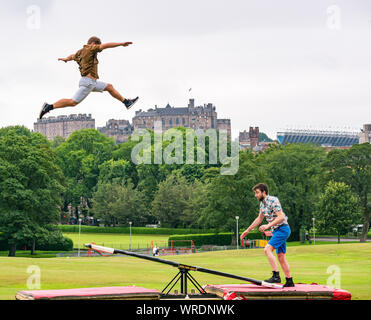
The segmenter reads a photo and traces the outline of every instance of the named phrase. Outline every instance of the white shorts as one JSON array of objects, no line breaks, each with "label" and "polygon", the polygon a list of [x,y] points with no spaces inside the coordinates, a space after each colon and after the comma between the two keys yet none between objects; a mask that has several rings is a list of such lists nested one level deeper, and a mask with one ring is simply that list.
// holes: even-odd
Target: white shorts
[{"label": "white shorts", "polygon": [[72,99],[76,102],[79,103],[83,101],[91,92],[103,92],[107,86],[107,83],[106,83],[99,81],[94,80],[88,77],[82,77],[80,80],[79,84],[79,88],[77,92],[75,94]]}]

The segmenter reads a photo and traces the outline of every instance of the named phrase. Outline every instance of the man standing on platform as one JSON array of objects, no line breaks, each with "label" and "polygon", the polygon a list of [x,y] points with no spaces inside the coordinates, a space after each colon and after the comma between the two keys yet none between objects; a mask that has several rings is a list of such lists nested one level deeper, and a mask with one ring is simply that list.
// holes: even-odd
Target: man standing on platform
[{"label": "man standing on platform", "polygon": [[260,211],[258,216],[254,221],[241,235],[241,241],[254,229],[260,225],[265,217],[268,223],[259,227],[259,231],[263,232],[270,228],[273,232],[273,235],[269,242],[266,246],[264,250],[273,271],[273,277],[264,281],[271,283],[281,283],[278,267],[273,251],[276,250],[278,260],[284,272],[286,279],[285,287],[295,287],[294,283],[290,273],[290,268],[286,258],[286,242],[291,233],[287,216],[283,213],[280,202],[277,197],[270,196],[268,192],[268,187],[263,183],[258,183],[253,189],[255,196],[260,202]]}]

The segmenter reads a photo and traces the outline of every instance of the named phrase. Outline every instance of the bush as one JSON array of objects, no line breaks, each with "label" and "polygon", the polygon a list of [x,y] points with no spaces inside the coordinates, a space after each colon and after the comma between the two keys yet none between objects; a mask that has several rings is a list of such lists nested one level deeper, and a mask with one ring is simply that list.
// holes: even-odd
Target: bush
[{"label": "bush", "polygon": [[[73,242],[71,239],[63,237],[62,233],[58,230],[54,231],[50,231],[46,232],[36,240],[36,250],[49,251],[71,251],[73,248]],[[7,240],[0,240],[0,251],[8,251],[10,247]],[[32,249],[30,245],[26,243],[17,243],[17,250],[24,250],[25,246],[28,250]]]},{"label": "bush", "polygon": [[61,233],[59,232],[50,232],[37,239],[36,244],[36,250],[49,251],[71,251],[73,248],[73,242],[71,239],[63,237]]}]

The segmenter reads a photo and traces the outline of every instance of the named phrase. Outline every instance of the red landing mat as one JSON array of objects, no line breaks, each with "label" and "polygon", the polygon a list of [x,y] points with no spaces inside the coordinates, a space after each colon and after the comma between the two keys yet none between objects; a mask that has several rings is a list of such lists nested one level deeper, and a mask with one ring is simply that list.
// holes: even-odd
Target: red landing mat
[{"label": "red landing mat", "polygon": [[98,300],[107,299],[130,300],[160,300],[161,293],[157,290],[148,289],[134,286],[128,286],[126,287],[110,287],[88,288],[53,290],[19,291],[16,295],[16,300],[91,300],[93,299]]},{"label": "red landing mat", "polygon": [[351,295],[349,291],[330,288],[330,287],[314,283],[312,284],[295,284],[295,287],[276,289],[269,288],[252,284],[217,285],[207,285],[203,287],[205,291],[210,294],[214,294],[226,300],[250,300],[254,299],[265,300],[271,299],[280,300],[286,299],[299,300],[351,300]]}]

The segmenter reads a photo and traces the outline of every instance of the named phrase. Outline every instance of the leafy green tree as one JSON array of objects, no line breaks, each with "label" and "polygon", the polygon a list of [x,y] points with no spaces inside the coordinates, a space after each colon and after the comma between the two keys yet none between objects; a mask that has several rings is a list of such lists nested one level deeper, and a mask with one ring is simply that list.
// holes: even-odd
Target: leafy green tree
[{"label": "leafy green tree", "polygon": [[261,132],[259,134],[259,141],[264,142],[273,142],[273,140],[268,137],[265,133]]},{"label": "leafy green tree", "polygon": [[200,179],[200,181],[207,185],[208,184],[213,180],[218,177],[220,176],[220,168],[211,167],[206,169],[205,168],[203,176]]},{"label": "leafy green tree", "polygon": [[152,213],[161,223],[161,225],[172,227],[197,227],[198,213],[203,204],[202,196],[204,185],[198,181],[190,182],[178,171],[175,171],[159,184],[158,189],[154,197],[152,204]]},{"label": "leafy green tree", "polygon": [[62,194],[64,190],[63,173],[56,163],[56,158],[54,153],[45,137],[38,133],[32,133],[24,127],[8,127],[0,130],[0,209],[1,223],[0,227],[1,237],[7,239],[10,246],[10,255],[14,257],[17,244],[36,239],[36,230],[58,221]]},{"label": "leafy green tree", "polygon": [[101,183],[105,183],[115,181],[119,183],[127,183],[132,182],[136,187],[138,180],[137,171],[133,163],[126,160],[114,160],[112,159],[105,162],[99,166],[99,174],[98,181]]},{"label": "leafy green tree", "polygon": [[[236,223],[236,216],[240,216],[240,227],[247,226],[255,219],[258,212],[258,203],[252,191],[252,187],[259,182],[264,181],[270,183],[268,177],[257,161],[257,156],[250,151],[239,153],[239,169],[237,174],[228,176],[226,175],[218,175],[209,180],[210,182],[207,184],[204,196],[207,200],[207,205],[201,211],[199,222],[204,228],[214,228],[218,230],[229,231],[234,230]],[[209,172],[213,172],[215,169],[208,169]]]},{"label": "leafy green tree", "polygon": [[9,257],[15,257],[17,245],[22,245],[34,240],[34,234],[33,230],[37,228],[37,224],[31,221],[31,219],[25,213],[17,211],[5,211],[0,214],[0,228],[1,238],[6,240],[9,246]]},{"label": "leafy green tree", "polygon": [[51,144],[51,146],[54,150],[55,149],[60,145],[66,141],[66,139],[65,138],[60,136],[56,136],[53,140]]},{"label": "leafy green tree", "polygon": [[199,180],[203,177],[205,172],[205,168],[204,165],[194,164],[185,164],[181,167],[180,171],[182,175],[186,178],[188,182],[194,182],[195,180]]},{"label": "leafy green tree", "polygon": [[278,145],[274,145],[259,155],[257,161],[272,182],[267,184],[271,195],[279,198],[284,212],[288,217],[288,221],[292,231],[292,239],[299,239],[299,232],[301,227],[309,226],[314,212],[320,190],[320,185],[319,180],[323,172],[321,164],[324,160],[326,155],[324,149],[310,144],[291,144],[284,146]]},{"label": "leafy green tree", "polygon": [[334,150],[328,153],[326,160],[323,164],[327,174],[324,177],[325,183],[332,180],[340,182],[343,182],[351,187],[352,191],[358,195],[362,207],[363,221],[363,227],[360,241],[365,243],[370,226],[371,214],[371,143],[365,143],[358,145],[354,145],[348,150]]},{"label": "leafy green tree", "polygon": [[68,184],[67,191],[64,196],[64,210],[70,204],[77,209],[81,204],[84,198],[89,208],[92,195],[96,188],[100,171],[99,170],[100,165],[112,158],[112,154],[116,147],[114,140],[105,136],[98,131],[93,129],[85,129],[73,132],[67,140],[56,148],[56,152],[58,159],[58,165],[62,168]]},{"label": "leafy green tree", "polygon": [[144,197],[142,193],[136,189],[134,187],[132,183],[124,184],[126,183],[115,181],[117,182],[99,183],[97,190],[94,194],[92,201],[92,210],[96,218],[103,218],[105,225],[127,224],[130,220],[135,225],[139,226],[145,224],[148,218],[148,211],[143,201]]},{"label": "leafy green tree", "polygon": [[350,230],[359,220],[361,215],[360,204],[358,196],[354,194],[349,186],[342,182],[338,182],[330,181],[326,187],[324,193],[320,195],[318,208],[318,212],[315,215],[317,219],[319,228],[323,233],[332,232],[336,232],[338,236],[338,243],[340,243],[340,236]]}]

